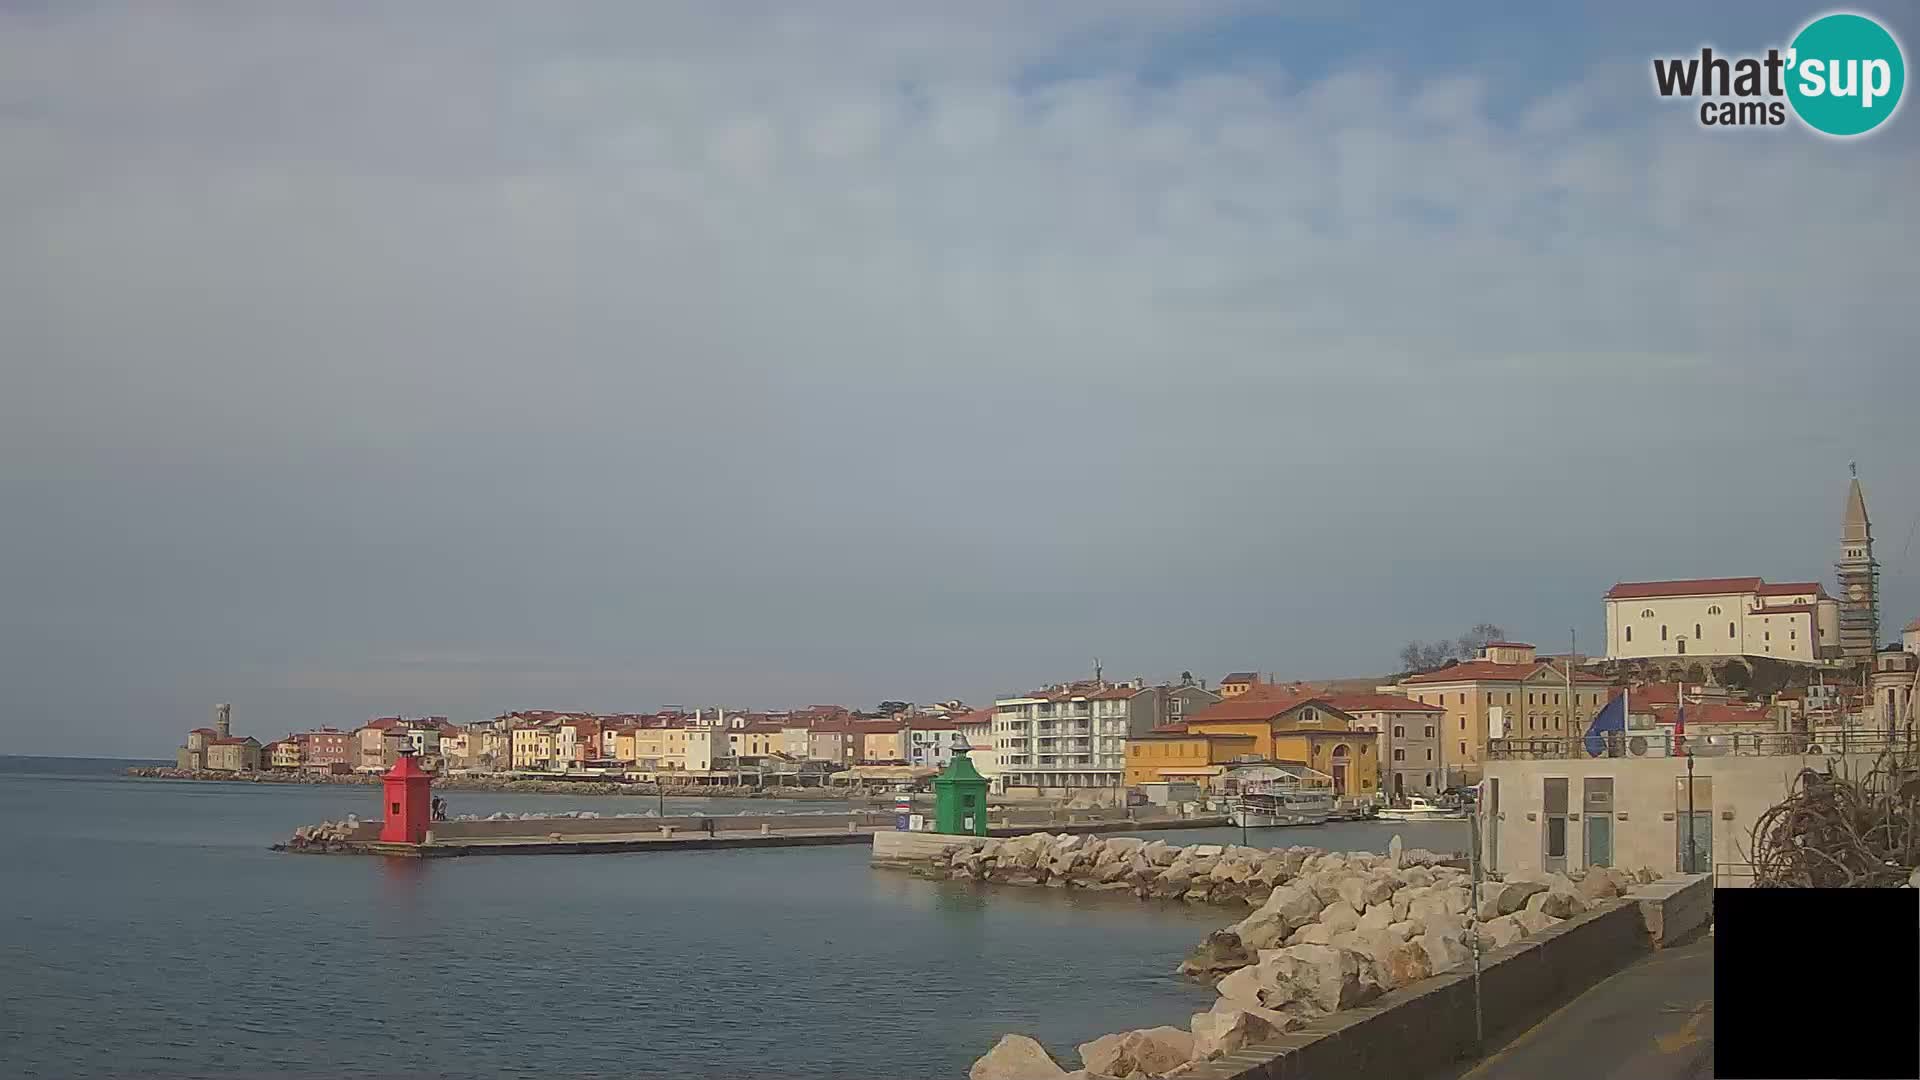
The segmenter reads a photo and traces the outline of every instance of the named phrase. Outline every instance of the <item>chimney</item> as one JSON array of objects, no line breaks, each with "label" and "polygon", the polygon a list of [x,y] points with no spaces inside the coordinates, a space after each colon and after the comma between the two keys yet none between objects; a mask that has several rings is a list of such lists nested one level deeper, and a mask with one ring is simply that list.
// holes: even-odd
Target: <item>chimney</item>
[{"label": "chimney", "polygon": [[222,739],[230,738],[230,724],[231,704],[217,704],[216,709],[216,729],[218,737]]}]

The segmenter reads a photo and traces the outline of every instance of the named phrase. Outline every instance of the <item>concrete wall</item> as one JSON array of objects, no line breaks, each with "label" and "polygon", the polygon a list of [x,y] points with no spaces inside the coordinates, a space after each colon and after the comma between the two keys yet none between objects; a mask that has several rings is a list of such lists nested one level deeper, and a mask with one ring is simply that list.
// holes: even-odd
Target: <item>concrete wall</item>
[{"label": "concrete wall", "polygon": [[873,834],[871,865],[903,869],[924,864],[950,845],[963,845],[976,849],[986,841],[985,837],[892,831],[884,831]]},{"label": "concrete wall", "polygon": [[[1680,836],[1685,827],[1685,758],[1584,758],[1564,760],[1490,761],[1484,764],[1486,781],[1499,780],[1498,819],[1482,821],[1483,859],[1499,873],[1543,869],[1546,829],[1543,808],[1543,780],[1554,777],[1568,778],[1567,868],[1589,866],[1581,794],[1585,777],[1612,777],[1614,782],[1613,865],[1632,868],[1647,866],[1666,873],[1677,873]],[[1862,774],[1873,766],[1871,755],[1849,755],[1843,759],[1784,755],[1695,757],[1695,809],[1711,812],[1711,857],[1722,887],[1743,887],[1752,829],[1759,816],[1782,800],[1802,769],[1826,770],[1829,760],[1840,760]],[[1483,785],[1482,812],[1489,810],[1489,784]]]}]

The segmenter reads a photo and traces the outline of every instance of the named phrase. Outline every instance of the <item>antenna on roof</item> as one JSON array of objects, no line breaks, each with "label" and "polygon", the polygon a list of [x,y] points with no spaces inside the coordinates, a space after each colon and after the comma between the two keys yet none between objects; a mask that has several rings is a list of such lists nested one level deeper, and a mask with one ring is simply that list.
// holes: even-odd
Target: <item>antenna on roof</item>
[{"label": "antenna on roof", "polygon": [[1102,667],[1099,657],[1094,657],[1094,681],[1099,684],[1102,680]]}]

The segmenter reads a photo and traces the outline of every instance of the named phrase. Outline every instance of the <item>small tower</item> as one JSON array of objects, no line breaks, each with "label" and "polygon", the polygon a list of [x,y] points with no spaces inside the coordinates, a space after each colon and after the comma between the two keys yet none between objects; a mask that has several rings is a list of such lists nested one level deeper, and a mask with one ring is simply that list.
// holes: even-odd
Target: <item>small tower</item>
[{"label": "small tower", "polygon": [[432,776],[417,764],[411,747],[402,750],[395,764],[383,778],[383,799],[384,821],[379,837],[382,842],[416,844],[423,843],[431,821],[432,803],[431,790]]},{"label": "small tower", "polygon": [[1873,555],[1873,537],[1856,466],[1850,462],[1850,482],[1844,514],[1840,558],[1835,564],[1840,592],[1838,619],[1840,653],[1845,658],[1871,662],[1877,650],[1879,627],[1878,596],[1878,564]]},{"label": "small tower", "polygon": [[231,704],[218,704],[215,708],[217,737],[221,739],[230,738],[230,726]]},{"label": "small tower", "polygon": [[966,749],[955,747],[946,770],[933,781],[935,792],[935,832],[952,835],[987,835],[987,780],[979,775],[971,763]]}]

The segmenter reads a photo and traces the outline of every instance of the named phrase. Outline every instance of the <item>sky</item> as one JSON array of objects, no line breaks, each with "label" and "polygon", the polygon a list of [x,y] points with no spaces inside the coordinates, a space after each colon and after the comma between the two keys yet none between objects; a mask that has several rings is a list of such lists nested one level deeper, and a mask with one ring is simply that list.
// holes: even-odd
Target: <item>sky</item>
[{"label": "sky", "polygon": [[[1782,45],[1818,8],[1779,4],[1256,4],[1222,0],[1063,2],[194,4],[0,1],[0,751],[163,756],[225,700],[240,731],[264,737],[402,711],[474,719],[519,706],[616,710],[986,698],[1067,678],[1265,670],[1290,678],[1389,672],[1400,645],[1490,621],[1545,648],[1600,638],[1603,591],[1620,579],[1745,575],[1831,581],[1849,461],[1858,461],[1883,561],[1884,624],[1920,616],[1914,426],[1920,121],[1909,104],[1872,137],[1836,142],[1799,128],[1705,131],[1689,105],[1654,97],[1650,58]],[[1911,1],[1868,8],[1914,49],[1920,14]]]}]

